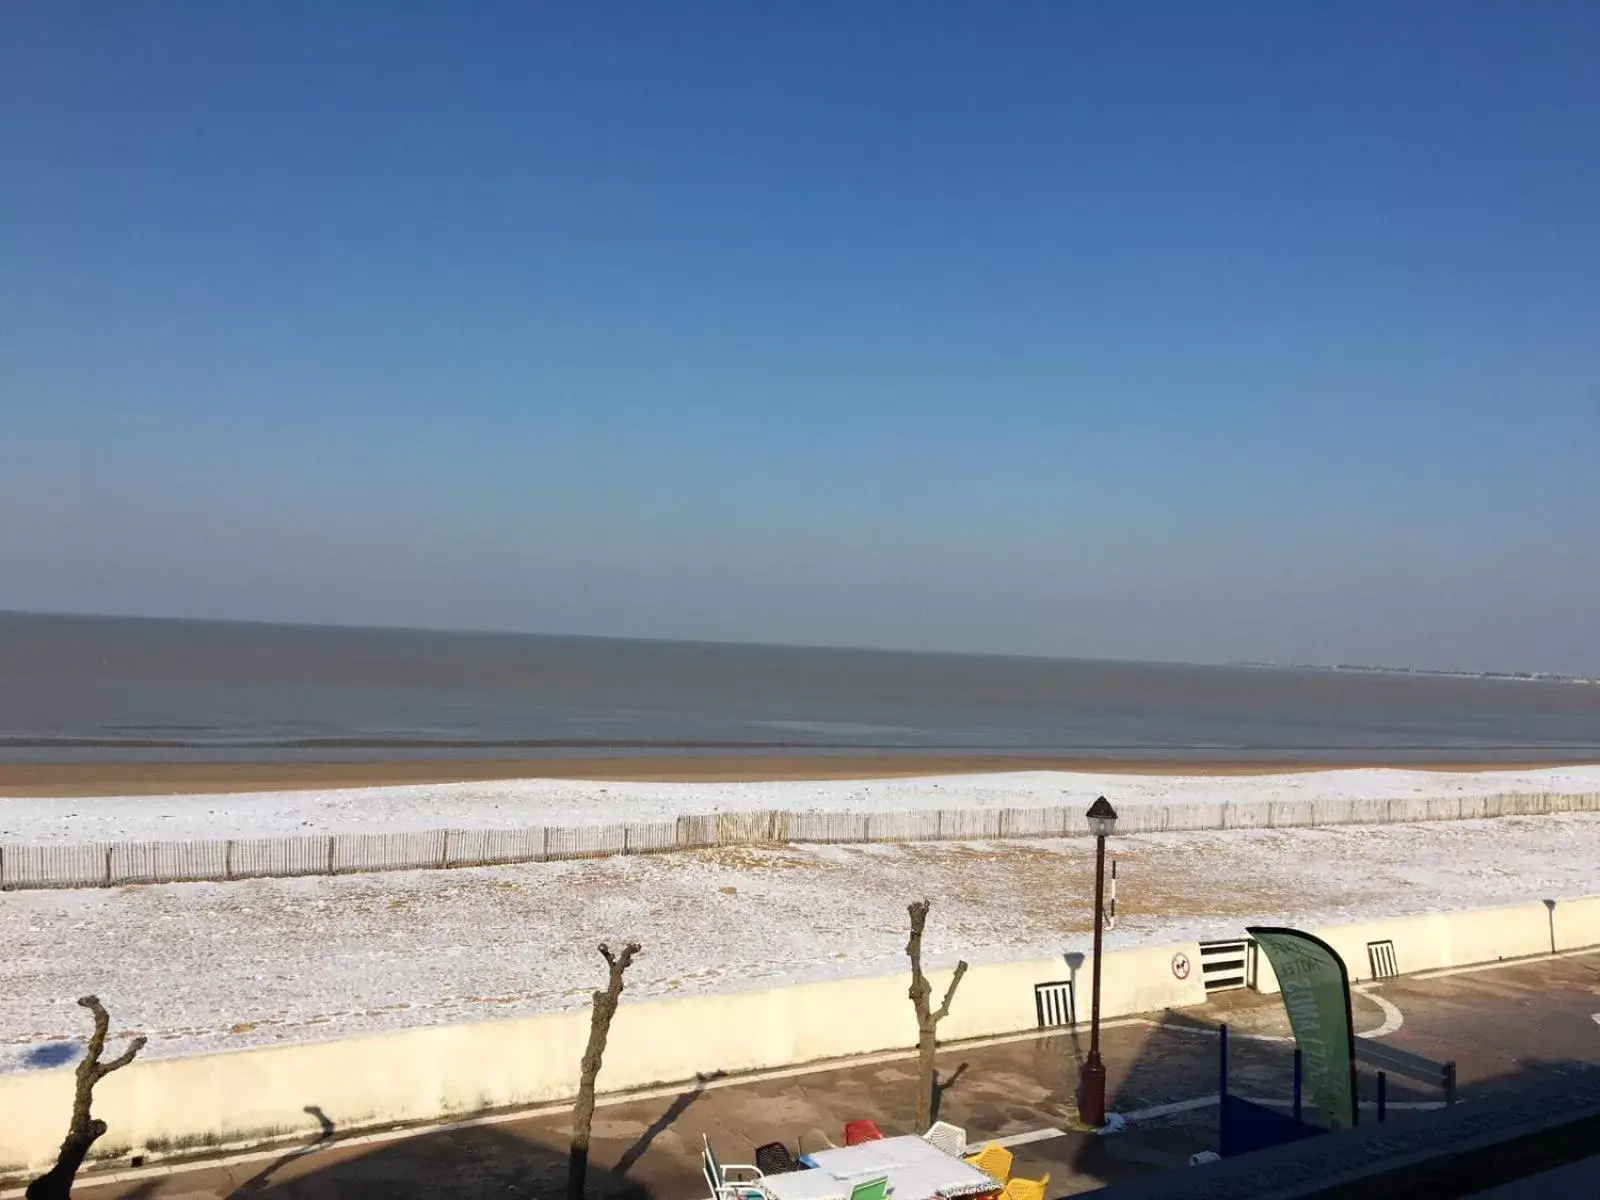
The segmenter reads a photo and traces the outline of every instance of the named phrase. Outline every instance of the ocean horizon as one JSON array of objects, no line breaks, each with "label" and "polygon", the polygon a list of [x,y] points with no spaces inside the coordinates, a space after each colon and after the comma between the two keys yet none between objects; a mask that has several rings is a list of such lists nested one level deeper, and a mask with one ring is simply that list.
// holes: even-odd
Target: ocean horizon
[{"label": "ocean horizon", "polygon": [[0,613],[0,763],[303,761],[367,761],[404,758],[776,754],[898,754],[1027,755],[1128,760],[1484,762],[1575,761],[1600,758],[1600,688],[1531,673],[1513,676],[1392,669],[1191,664],[910,651],[62,614]]}]

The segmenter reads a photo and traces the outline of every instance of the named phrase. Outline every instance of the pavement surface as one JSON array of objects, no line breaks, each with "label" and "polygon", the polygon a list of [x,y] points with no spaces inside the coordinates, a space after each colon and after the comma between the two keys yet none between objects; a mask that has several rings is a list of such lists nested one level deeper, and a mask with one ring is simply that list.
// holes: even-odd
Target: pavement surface
[{"label": "pavement surface", "polygon": [[[1113,1110],[1127,1118],[1127,1131],[1111,1137],[1074,1130],[1077,1065],[1087,1050],[1086,1031],[953,1046],[940,1053],[940,1118],[965,1127],[972,1144],[999,1138],[1012,1143],[1015,1176],[1050,1177],[1049,1196],[1072,1194],[1187,1166],[1190,1154],[1217,1146],[1217,1025],[1230,1025],[1230,1090],[1252,1099],[1287,1102],[1291,1091],[1291,1047],[1279,997],[1237,991],[1219,994],[1202,1008],[1162,1013],[1105,1028],[1102,1040]],[[394,1131],[343,1140],[335,1129],[319,1144],[216,1161],[123,1171],[111,1178],[83,1177],[73,1194],[81,1200],[206,1200],[261,1195],[290,1200],[348,1197],[398,1198],[563,1197],[569,1117],[564,1109],[501,1115],[449,1127]],[[870,1116],[886,1133],[912,1130],[916,1086],[914,1057],[897,1056],[706,1082],[679,1090],[604,1099],[594,1118],[590,1194],[632,1200],[702,1200],[706,1190],[697,1165],[702,1135],[710,1138],[724,1162],[752,1162],[756,1145],[777,1140],[794,1148],[820,1134],[840,1143],[844,1121]],[[1390,980],[1356,996],[1356,1030],[1429,1057],[1456,1060],[1462,1103],[1600,1068],[1600,955],[1596,952]],[[1391,1079],[1389,1120],[1403,1121],[1441,1104],[1439,1093]],[[1368,1075],[1361,1085],[1369,1105],[1376,1091]]]},{"label": "pavement surface", "polygon": [[1600,1196],[1600,1156],[1589,1158],[1476,1194],[1473,1200],[1550,1200],[1557,1197],[1589,1197]]}]

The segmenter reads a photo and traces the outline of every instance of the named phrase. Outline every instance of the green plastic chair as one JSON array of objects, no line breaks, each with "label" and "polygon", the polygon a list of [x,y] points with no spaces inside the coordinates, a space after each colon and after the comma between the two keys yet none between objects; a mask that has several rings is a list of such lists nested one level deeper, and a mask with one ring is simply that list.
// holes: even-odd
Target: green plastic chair
[{"label": "green plastic chair", "polygon": [[886,1200],[889,1179],[885,1176],[855,1184],[851,1191],[850,1200]]}]

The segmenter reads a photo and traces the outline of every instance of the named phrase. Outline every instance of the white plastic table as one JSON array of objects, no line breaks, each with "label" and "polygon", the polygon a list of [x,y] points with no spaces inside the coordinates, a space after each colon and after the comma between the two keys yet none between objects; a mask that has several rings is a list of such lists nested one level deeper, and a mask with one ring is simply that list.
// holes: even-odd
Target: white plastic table
[{"label": "white plastic table", "polygon": [[[832,1200],[836,1196],[847,1198],[854,1185],[879,1176],[888,1176],[891,1200],[932,1200],[937,1196],[958,1197],[999,1190],[1001,1185],[986,1173],[942,1151],[918,1136],[907,1135],[866,1142],[853,1146],[817,1151],[805,1157],[815,1168],[795,1175],[830,1175],[842,1185],[840,1192],[821,1190],[803,1196],[773,1192],[774,1200]],[[774,1176],[763,1182],[770,1185],[790,1176]],[[805,1187],[823,1188],[822,1183],[808,1181]]]},{"label": "white plastic table", "polygon": [[765,1176],[757,1186],[771,1200],[848,1200],[853,1186],[822,1169],[808,1169]]}]

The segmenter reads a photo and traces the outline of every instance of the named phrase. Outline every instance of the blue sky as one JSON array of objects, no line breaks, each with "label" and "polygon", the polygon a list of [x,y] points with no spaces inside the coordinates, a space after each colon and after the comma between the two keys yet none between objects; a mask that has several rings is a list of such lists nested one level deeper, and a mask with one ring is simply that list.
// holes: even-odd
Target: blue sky
[{"label": "blue sky", "polygon": [[0,6],[0,607],[1200,660],[1285,659],[1600,671],[1600,10],[1591,4],[281,4]]}]

